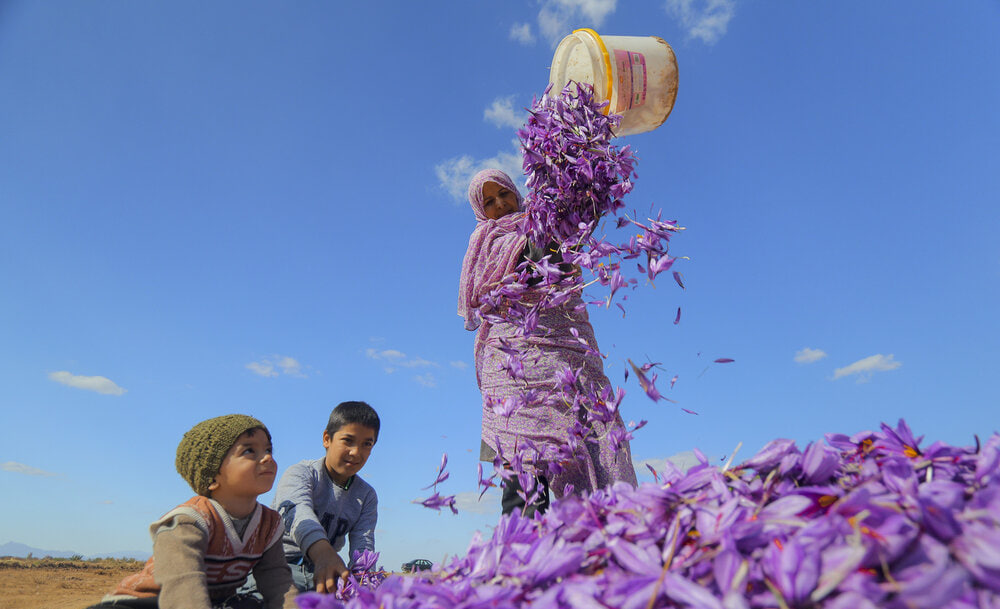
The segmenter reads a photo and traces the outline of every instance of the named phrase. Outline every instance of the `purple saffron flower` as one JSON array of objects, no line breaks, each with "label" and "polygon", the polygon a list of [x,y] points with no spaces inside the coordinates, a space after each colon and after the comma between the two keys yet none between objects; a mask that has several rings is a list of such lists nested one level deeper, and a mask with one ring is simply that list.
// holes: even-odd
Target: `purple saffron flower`
[{"label": "purple saffron flower", "polygon": [[807,447],[802,457],[801,464],[803,475],[803,480],[808,484],[818,484],[827,481],[835,472],[840,462],[837,451],[818,442],[814,442]]},{"label": "purple saffron flower", "polygon": [[799,453],[793,440],[785,439],[778,439],[771,441],[752,458],[741,465],[740,468],[751,468],[759,471],[765,473],[777,466],[786,455],[792,452]]},{"label": "purple saffron flower", "polygon": [[881,449],[887,454],[901,454],[908,458],[915,458],[920,456],[919,444],[923,437],[915,438],[904,420],[900,419],[895,430],[883,422],[881,428],[884,434],[878,444],[877,448]]},{"label": "purple saffron flower", "polygon": [[430,509],[434,509],[439,511],[444,507],[448,507],[454,514],[458,514],[457,508],[455,505],[455,496],[441,496],[437,491],[431,496],[422,500],[414,500],[414,503],[418,503]]},{"label": "purple saffron flower", "polygon": [[438,484],[448,479],[450,474],[446,470],[448,460],[447,453],[444,453],[442,457],[437,476],[435,480],[432,484],[425,487],[421,490],[426,490],[434,487]]}]

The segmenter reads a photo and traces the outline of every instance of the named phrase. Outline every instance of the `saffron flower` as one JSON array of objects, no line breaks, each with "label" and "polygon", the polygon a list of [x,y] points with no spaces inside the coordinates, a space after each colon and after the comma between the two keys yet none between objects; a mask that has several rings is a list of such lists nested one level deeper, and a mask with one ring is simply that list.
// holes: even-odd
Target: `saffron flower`
[{"label": "saffron flower", "polygon": [[476,535],[466,552],[420,575],[389,575],[376,587],[352,586],[352,597],[310,594],[297,597],[302,609],[594,608],[653,609],[707,608],[726,609],[802,608],[817,609],[897,608],[996,609],[1000,601],[1000,434],[965,448],[936,443],[935,453],[948,454],[951,468],[928,479],[928,472],[937,467],[932,459],[911,457],[891,447],[901,438],[906,446],[920,445],[903,420],[851,436],[832,434],[801,451],[792,440],[773,440],[754,456],[731,468],[713,466],[698,452],[698,464],[685,472],[668,463],[655,480],[635,488],[623,483],[582,496],[569,496],[554,502],[544,515],[529,520],[515,513],[500,518],[490,537]]}]

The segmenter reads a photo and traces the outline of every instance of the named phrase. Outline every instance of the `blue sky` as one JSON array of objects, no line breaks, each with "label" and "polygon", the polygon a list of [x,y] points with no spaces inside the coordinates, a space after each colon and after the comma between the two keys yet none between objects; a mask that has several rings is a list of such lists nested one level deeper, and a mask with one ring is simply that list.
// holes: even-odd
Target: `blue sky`
[{"label": "blue sky", "polygon": [[[662,362],[661,379],[679,378],[667,395],[680,404],[649,402],[630,378],[623,416],[650,421],[632,444],[635,462],[682,458],[695,448],[720,461],[742,442],[739,459],[779,436],[806,443],[828,432],[852,433],[903,417],[926,439],[966,445],[996,429],[998,332],[1000,192],[1000,4],[988,1],[841,3],[567,0],[430,3],[0,2],[0,540],[87,554],[150,549],[147,524],[191,494],[172,466],[180,435],[198,420],[232,412],[253,413],[272,430],[279,468],[322,455],[321,433],[330,408],[344,399],[366,399],[380,411],[384,430],[363,474],[380,493],[379,548],[389,569],[413,558],[463,553],[473,533],[496,522],[498,499],[475,504],[480,402],[472,365],[472,340],[455,313],[460,264],[474,221],[463,194],[468,175],[486,164],[517,165],[515,131],[533,97],[544,89],[555,42],[578,26],[613,35],[659,35],[672,43],[679,62],[680,90],[672,117],[656,131],[622,139],[640,154],[637,187],[626,201],[637,209],[659,208],[688,229],[672,243],[687,290],[665,280],[631,293],[627,311],[593,309],[591,315],[611,380],[622,384],[624,359]],[[411,503],[433,479],[442,453],[449,453],[451,477],[438,490],[460,495],[461,516],[433,512]]]}]

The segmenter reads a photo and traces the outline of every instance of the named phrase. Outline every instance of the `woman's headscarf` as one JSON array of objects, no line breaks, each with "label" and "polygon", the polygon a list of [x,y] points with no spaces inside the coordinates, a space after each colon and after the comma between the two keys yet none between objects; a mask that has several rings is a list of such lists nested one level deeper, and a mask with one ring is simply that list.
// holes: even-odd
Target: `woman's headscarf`
[{"label": "woman's headscarf", "polygon": [[495,220],[488,219],[484,213],[483,186],[491,181],[515,192],[519,211],[523,198],[510,177],[498,169],[487,169],[476,174],[470,183],[468,193],[470,204],[478,222],[470,238],[468,248],[464,258],[460,282],[458,305],[458,314],[464,318],[466,330],[476,330],[481,323],[475,311],[480,305],[479,298],[498,283],[505,276],[515,270],[527,241],[526,237],[518,233],[518,229],[524,218],[523,211],[512,213]]}]

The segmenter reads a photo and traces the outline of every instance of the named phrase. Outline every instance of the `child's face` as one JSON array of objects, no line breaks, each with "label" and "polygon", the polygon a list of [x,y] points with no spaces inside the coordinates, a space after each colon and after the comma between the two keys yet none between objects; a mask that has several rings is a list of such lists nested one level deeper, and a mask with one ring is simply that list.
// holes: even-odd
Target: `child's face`
[{"label": "child's face", "polygon": [[517,194],[503,186],[493,182],[488,182],[483,185],[483,213],[487,218],[495,220],[518,210]]},{"label": "child's face", "polygon": [[266,433],[259,428],[244,433],[237,439],[224,458],[219,471],[209,488],[212,498],[225,505],[227,500],[242,500],[253,499],[271,489],[277,472],[277,465],[272,455],[272,445]]},{"label": "child's face", "polygon": [[361,470],[369,457],[376,440],[375,429],[355,423],[351,423],[343,426],[331,436],[325,430],[323,436],[323,444],[326,450],[325,463],[328,474],[338,485],[344,485],[350,478]]}]

